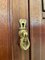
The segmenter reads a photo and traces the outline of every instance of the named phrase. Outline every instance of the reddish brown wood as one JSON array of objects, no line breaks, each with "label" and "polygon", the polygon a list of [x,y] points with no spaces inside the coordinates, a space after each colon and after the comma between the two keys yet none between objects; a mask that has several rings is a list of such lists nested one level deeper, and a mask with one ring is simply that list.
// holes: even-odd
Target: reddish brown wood
[{"label": "reddish brown wood", "polygon": [[31,45],[32,43],[31,47],[32,46],[33,55],[33,59],[36,60],[42,59],[43,60],[45,59],[45,25],[43,21],[40,27],[40,25],[36,26],[36,25],[32,27],[31,25]]},{"label": "reddish brown wood", "polygon": [[[13,30],[13,59],[16,60],[29,60],[29,49],[28,51],[24,51],[18,46],[18,42],[17,42],[19,39],[19,34],[18,36],[19,28],[19,21],[20,17],[22,19],[27,19],[27,24],[28,22],[28,0],[13,0],[13,17],[12,24],[13,28],[12,26]],[[27,27],[28,29],[28,26]]]},{"label": "reddish brown wood", "polygon": [[12,59],[11,54],[11,44],[10,46],[11,42],[11,39],[10,41],[11,34],[9,30],[10,27],[8,19],[8,15],[7,11],[8,13],[7,8],[8,10],[7,4],[8,0],[0,0],[0,60],[11,60]]},{"label": "reddish brown wood", "polygon": [[[17,41],[19,40],[18,32],[19,32],[19,20],[20,18],[24,18],[27,19],[27,23],[28,23],[28,0],[21,0],[19,1],[19,0],[5,0],[3,1],[3,0],[0,0],[0,60],[25,60],[26,59],[26,60],[29,60],[29,50],[26,51],[26,52],[20,49],[20,47],[18,46],[18,42]],[[27,25],[27,28],[28,28],[28,25]],[[13,19],[12,19],[13,18]],[[25,53],[24,53],[25,52]],[[26,53],[26,54],[25,54]]]}]

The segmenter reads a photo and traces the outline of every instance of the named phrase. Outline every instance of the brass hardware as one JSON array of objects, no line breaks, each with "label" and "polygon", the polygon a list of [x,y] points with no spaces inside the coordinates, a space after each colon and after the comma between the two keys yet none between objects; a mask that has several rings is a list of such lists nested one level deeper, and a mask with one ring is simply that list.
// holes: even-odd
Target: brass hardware
[{"label": "brass hardware", "polygon": [[20,42],[20,46],[23,50],[27,50],[30,46],[30,44],[28,36],[28,32],[26,28],[26,22],[27,24],[26,19],[20,19],[19,22],[20,26],[19,30]]},{"label": "brass hardware", "polygon": [[20,25],[20,29],[25,29],[26,27],[26,20],[24,19],[20,19],[19,21]]}]

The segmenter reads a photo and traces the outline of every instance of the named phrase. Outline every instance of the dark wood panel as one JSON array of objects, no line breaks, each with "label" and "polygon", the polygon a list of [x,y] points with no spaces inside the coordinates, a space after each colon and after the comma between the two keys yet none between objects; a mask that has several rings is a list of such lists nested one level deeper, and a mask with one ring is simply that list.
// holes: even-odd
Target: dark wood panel
[{"label": "dark wood panel", "polygon": [[10,25],[9,27],[8,14],[8,10],[7,12],[8,8],[7,6],[8,0],[0,0],[0,60],[11,60],[11,52],[10,39],[11,34],[10,33],[9,29]]},{"label": "dark wood panel", "polygon": [[[21,50],[19,46],[18,47],[18,42],[16,41],[19,41],[19,35],[18,37],[19,27],[19,20],[20,18],[25,19],[27,19],[27,24],[28,22],[28,0],[13,0],[13,21],[12,19],[13,23],[12,25],[13,29],[13,59],[16,60],[29,60],[29,50],[24,52],[25,51]],[[28,26],[27,25],[27,27],[28,27]]]}]

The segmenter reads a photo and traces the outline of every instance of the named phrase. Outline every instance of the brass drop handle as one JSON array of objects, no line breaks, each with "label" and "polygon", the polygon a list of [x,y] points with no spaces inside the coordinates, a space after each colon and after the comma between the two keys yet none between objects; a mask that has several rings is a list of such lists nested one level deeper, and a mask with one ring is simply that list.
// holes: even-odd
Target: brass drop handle
[{"label": "brass drop handle", "polygon": [[26,28],[26,23],[27,23],[25,19],[21,19],[19,20],[20,28],[19,26],[19,31],[20,43],[20,47],[24,50],[25,50],[29,49],[30,45],[30,44],[28,36],[28,32]]}]

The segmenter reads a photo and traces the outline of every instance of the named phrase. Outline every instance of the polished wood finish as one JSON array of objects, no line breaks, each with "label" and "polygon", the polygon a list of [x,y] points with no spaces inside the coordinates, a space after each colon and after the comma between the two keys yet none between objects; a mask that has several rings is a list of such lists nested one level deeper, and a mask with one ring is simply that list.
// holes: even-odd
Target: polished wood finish
[{"label": "polished wood finish", "polygon": [[41,6],[42,8],[41,3],[42,3],[41,0],[40,1],[38,0],[32,1],[34,0],[30,0],[30,22],[31,20],[30,25],[31,31],[30,29],[31,39],[31,60],[45,60],[45,19],[41,19],[45,17],[45,13],[42,13],[42,9]]},{"label": "polished wood finish", "polygon": [[19,38],[18,34],[19,30],[19,19],[22,18],[27,19],[27,29],[29,29],[28,26],[28,0],[19,0],[21,1],[17,0],[0,0],[0,60],[29,60],[29,50],[25,51],[24,51],[20,48],[18,44]]},{"label": "polished wood finish", "polygon": [[8,14],[8,9],[7,4],[8,0],[0,0],[0,60],[11,60],[12,59],[11,55],[12,57],[11,52],[11,43],[10,36],[11,38],[10,27]]},{"label": "polished wood finish", "polygon": [[[19,19],[27,19],[27,24],[28,22],[28,0],[13,0],[13,18],[12,23],[13,35],[13,59],[16,60],[29,60],[29,50],[25,51],[24,51],[19,47],[18,42],[19,40],[20,42],[18,34],[19,30]],[[27,27],[28,29],[28,24]]]}]

